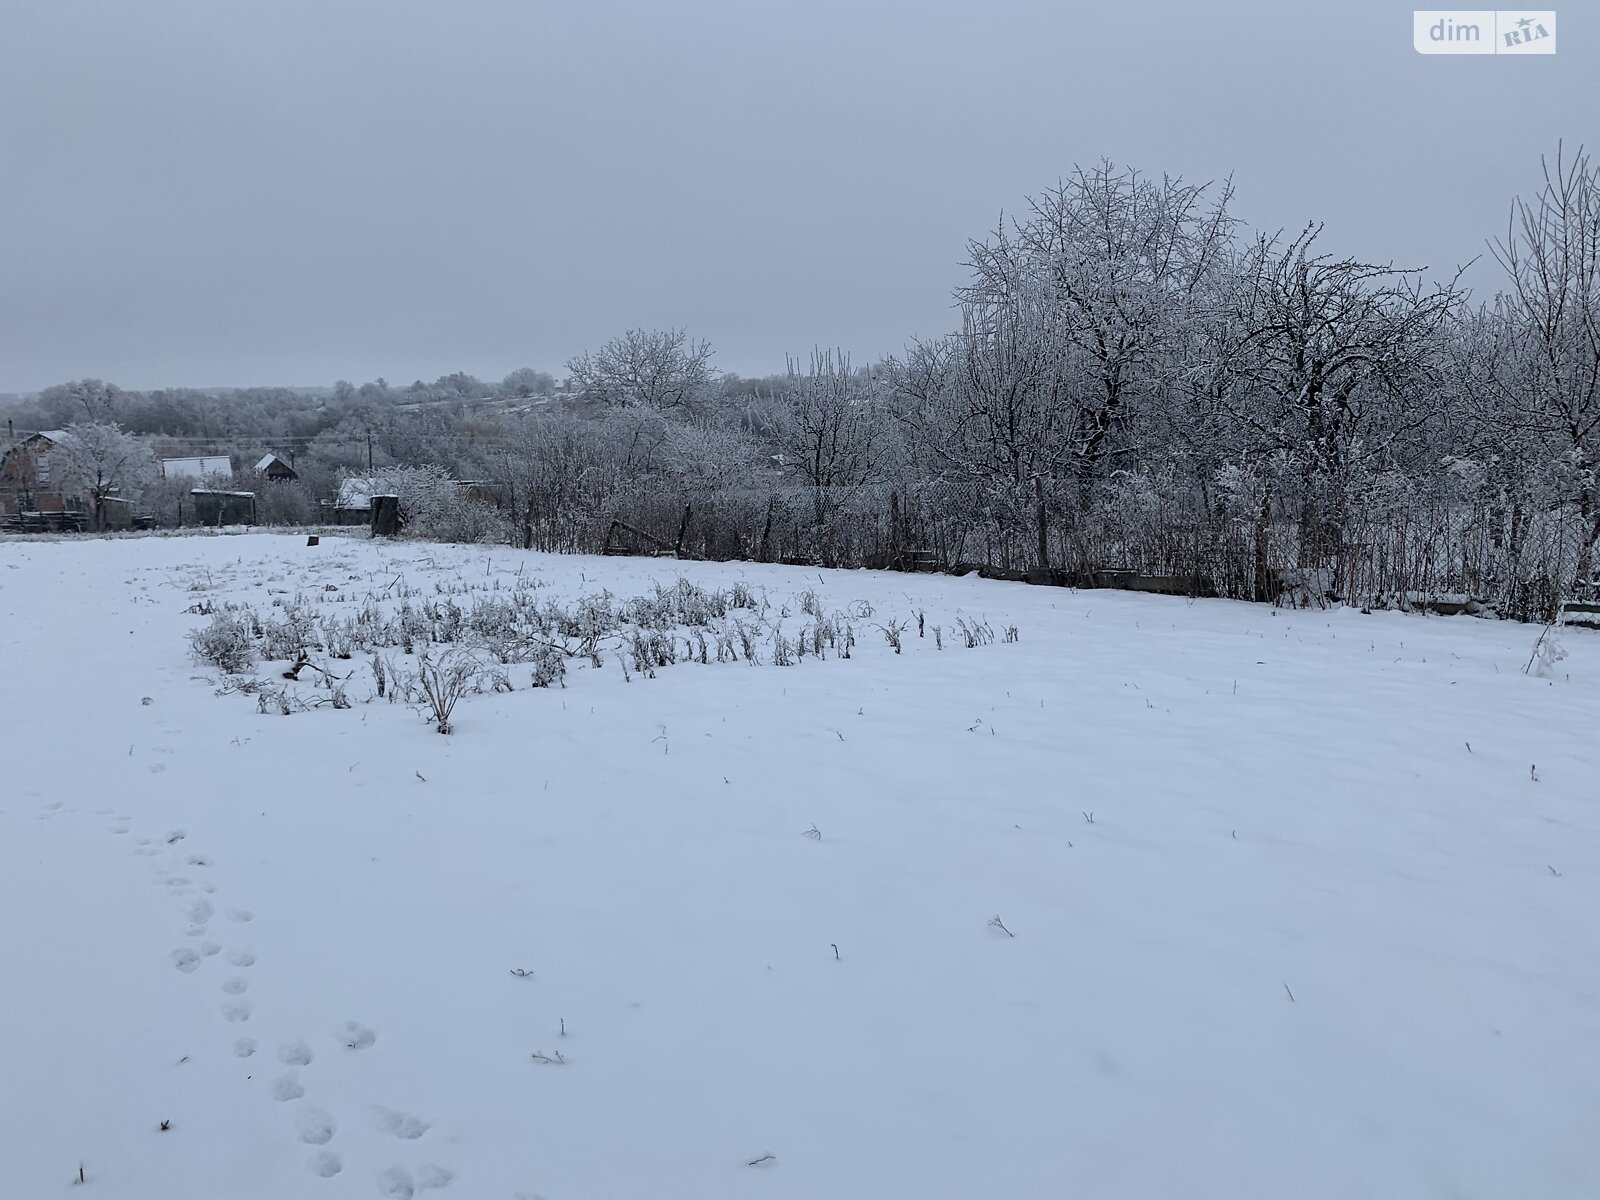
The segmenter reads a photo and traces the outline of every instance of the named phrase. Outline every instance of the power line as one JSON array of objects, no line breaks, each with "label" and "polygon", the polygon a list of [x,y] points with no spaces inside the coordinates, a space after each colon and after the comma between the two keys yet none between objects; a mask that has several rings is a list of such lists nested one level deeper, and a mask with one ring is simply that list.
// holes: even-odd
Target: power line
[{"label": "power line", "polygon": [[[172,435],[160,433],[140,433],[133,436],[151,440],[189,445],[213,444],[220,442],[252,442],[267,446],[309,445],[317,443],[364,443],[371,437],[377,446],[386,441],[420,440],[436,442],[498,443],[516,440],[506,435],[498,434],[473,435],[451,434],[389,434],[373,431],[373,433],[276,436],[250,432],[213,435]],[[19,441],[40,431],[36,430],[18,430],[16,435]]]}]

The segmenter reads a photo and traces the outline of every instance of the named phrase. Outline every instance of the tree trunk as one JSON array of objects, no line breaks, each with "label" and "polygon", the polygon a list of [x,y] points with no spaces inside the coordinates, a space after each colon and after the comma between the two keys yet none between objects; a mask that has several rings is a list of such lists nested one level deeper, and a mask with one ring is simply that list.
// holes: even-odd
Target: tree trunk
[{"label": "tree trunk", "polygon": [[1269,490],[1263,496],[1261,507],[1255,524],[1254,553],[1254,599],[1259,602],[1272,602],[1278,598],[1271,595],[1271,582],[1269,562],[1269,550],[1271,495]]},{"label": "tree trunk", "polygon": [[683,558],[683,550],[692,514],[692,509],[691,505],[686,505],[683,512],[674,549],[674,557]]},{"label": "tree trunk", "polygon": [[759,552],[759,560],[763,562],[770,562],[770,537],[774,517],[776,497],[769,497],[769,503],[762,531]]},{"label": "tree trunk", "polygon": [[1038,565],[1040,569],[1048,569],[1050,565],[1048,549],[1048,534],[1047,511],[1042,476],[1036,474],[1034,478],[1035,490],[1037,530],[1037,545]]},{"label": "tree trunk", "polygon": [[1600,514],[1593,518],[1578,557],[1573,588],[1573,598],[1590,599],[1595,593],[1594,580],[1596,547],[1600,544]]},{"label": "tree trunk", "polygon": [[896,569],[900,568],[904,551],[902,517],[898,492],[892,492],[890,498],[889,514],[890,530],[890,548],[892,564]]}]

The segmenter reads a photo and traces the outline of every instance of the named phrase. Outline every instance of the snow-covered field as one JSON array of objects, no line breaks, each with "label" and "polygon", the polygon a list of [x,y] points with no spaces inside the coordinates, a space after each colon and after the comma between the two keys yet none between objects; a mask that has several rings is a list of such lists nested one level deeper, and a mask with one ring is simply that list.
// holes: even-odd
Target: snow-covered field
[{"label": "snow-covered field", "polygon": [[[303,1197],[624,1198],[1143,1197],[1594,1197],[1600,1186],[1600,636],[1574,631],[1551,678],[1522,674],[1538,630],[1509,623],[1269,608],[931,577],[605,558],[267,535],[0,544],[4,783],[0,805],[0,1197],[96,1195],[134,1200],[279,1200]],[[565,685],[529,690],[526,662],[504,668],[513,692],[467,696],[443,738],[409,705],[376,698],[369,655],[315,661],[343,675],[350,708],[335,710],[312,668],[290,716],[249,694],[216,695],[221,675],[192,661],[186,634],[228,602],[342,615],[519,596],[569,603],[607,589],[620,603],[682,577],[715,595],[744,584],[756,604],[713,622],[711,657],[640,674],[622,646],[571,661]],[[856,646],[773,666],[773,629],[797,639],[818,612],[852,628]],[[737,618],[762,637],[761,664],[715,661],[715,633]],[[968,649],[958,616],[995,632]],[[881,629],[908,620],[899,655]],[[285,663],[255,672],[277,688]]]}]

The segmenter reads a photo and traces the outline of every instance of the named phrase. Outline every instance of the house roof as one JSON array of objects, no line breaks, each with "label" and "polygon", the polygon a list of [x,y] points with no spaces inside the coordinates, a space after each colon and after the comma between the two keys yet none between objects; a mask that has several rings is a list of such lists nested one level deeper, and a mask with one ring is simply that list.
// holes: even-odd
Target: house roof
[{"label": "house roof", "polygon": [[336,503],[336,507],[348,509],[366,509],[371,507],[371,497],[379,488],[379,481],[365,477],[350,477],[341,482]]},{"label": "house roof", "polygon": [[197,488],[191,490],[191,496],[223,496],[243,498],[253,498],[256,493],[249,491],[235,491],[212,489]]},{"label": "house roof", "polygon": [[231,459],[227,456],[200,456],[183,458],[163,459],[161,463],[163,474],[166,478],[188,477],[199,478],[212,474],[232,474]]},{"label": "house roof", "polygon": [[282,457],[274,453],[268,453],[256,464],[254,469],[259,472],[266,470],[274,464],[277,464],[289,469],[294,469]]}]

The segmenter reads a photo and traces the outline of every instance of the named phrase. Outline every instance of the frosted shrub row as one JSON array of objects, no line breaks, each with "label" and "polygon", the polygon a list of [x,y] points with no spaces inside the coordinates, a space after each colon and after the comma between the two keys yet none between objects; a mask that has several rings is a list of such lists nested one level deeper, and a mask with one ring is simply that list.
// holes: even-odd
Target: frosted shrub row
[{"label": "frosted shrub row", "polygon": [[[211,620],[189,634],[195,659],[230,676],[221,691],[255,695],[260,712],[291,713],[317,707],[348,708],[354,671],[337,664],[366,657],[373,691],[366,699],[419,706],[442,732],[448,732],[454,705],[466,694],[514,691],[513,666],[531,688],[564,687],[569,662],[576,660],[596,669],[614,660],[627,680],[679,663],[793,666],[808,658],[852,658],[860,627],[875,629],[898,655],[911,620],[872,624],[873,607],[864,600],[830,613],[810,589],[780,605],[740,583],[709,590],[682,579],[625,600],[603,590],[564,603],[542,593],[541,582],[519,578],[511,588],[489,583],[439,582],[430,593],[407,586],[399,579],[358,599],[337,586],[275,598],[270,607],[205,599],[189,610]],[[969,649],[997,640],[986,622],[959,616],[956,626]],[[290,664],[281,677],[310,691],[252,677],[261,661]],[[931,627],[936,648],[943,650],[943,628]],[[925,616],[916,614],[917,636],[925,636]]]}]

